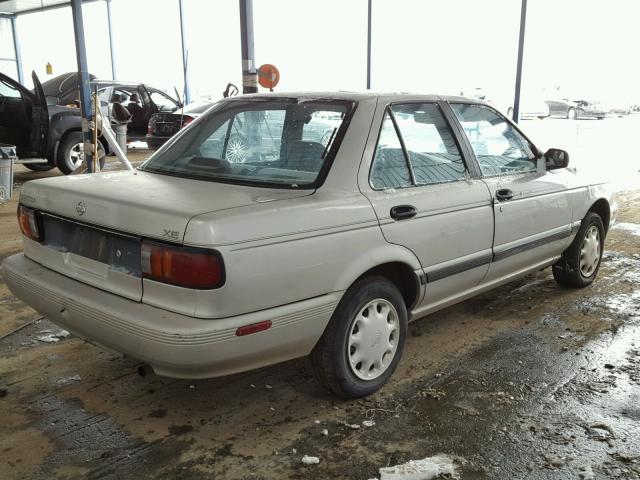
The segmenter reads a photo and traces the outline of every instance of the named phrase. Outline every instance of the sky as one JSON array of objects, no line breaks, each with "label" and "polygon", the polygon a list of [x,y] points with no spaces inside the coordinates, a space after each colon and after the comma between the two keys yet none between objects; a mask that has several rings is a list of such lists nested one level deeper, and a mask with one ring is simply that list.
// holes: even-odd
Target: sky
[{"label": "sky", "polygon": [[[513,98],[521,0],[373,0],[372,55],[372,89],[382,91],[408,91],[449,94],[481,88],[494,97]],[[640,0],[528,0],[523,83],[524,95],[596,99],[611,104],[640,103],[640,69],[636,51],[640,43]],[[367,0],[254,0],[255,51],[257,64],[272,63],[280,69],[281,81],[276,90],[365,90],[366,81]],[[178,0],[112,0],[117,79],[144,82],[170,92],[183,89],[183,81]],[[184,0],[189,78],[192,98],[219,98],[228,81],[241,86],[241,69],[238,0]],[[70,8],[20,16],[17,22],[26,77],[34,69],[42,80],[47,79],[46,64],[50,61],[55,75],[76,69],[76,62]],[[112,78],[105,2],[97,1],[83,6],[87,44],[89,70],[100,78]],[[0,63],[0,70],[11,73],[6,64]],[[0,26],[3,47],[6,27]]]}]

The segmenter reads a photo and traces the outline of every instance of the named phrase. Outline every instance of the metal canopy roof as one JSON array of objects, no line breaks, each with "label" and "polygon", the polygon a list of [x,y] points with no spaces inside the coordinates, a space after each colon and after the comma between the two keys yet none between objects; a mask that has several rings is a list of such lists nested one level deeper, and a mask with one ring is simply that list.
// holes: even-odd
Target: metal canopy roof
[{"label": "metal canopy roof", "polygon": [[[0,0],[0,14],[13,15],[32,13],[58,8],[70,5],[70,0]],[[88,3],[97,0],[83,0],[83,3]]]}]

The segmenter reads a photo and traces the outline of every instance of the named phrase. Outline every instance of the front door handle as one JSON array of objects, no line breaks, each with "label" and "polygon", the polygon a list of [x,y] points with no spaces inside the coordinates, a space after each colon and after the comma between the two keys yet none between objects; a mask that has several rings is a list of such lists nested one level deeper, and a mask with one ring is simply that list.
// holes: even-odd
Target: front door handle
[{"label": "front door handle", "polygon": [[498,189],[495,194],[495,198],[499,201],[505,201],[510,200],[514,197],[512,190],[508,189]]},{"label": "front door handle", "polygon": [[390,213],[391,218],[395,220],[403,220],[408,219],[413,217],[417,214],[417,210],[414,206],[410,205],[399,205],[391,208]]}]

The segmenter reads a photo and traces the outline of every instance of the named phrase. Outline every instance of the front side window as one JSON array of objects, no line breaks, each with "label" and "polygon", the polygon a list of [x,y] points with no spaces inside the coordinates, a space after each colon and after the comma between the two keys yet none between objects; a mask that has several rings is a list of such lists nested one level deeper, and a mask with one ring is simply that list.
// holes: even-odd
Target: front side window
[{"label": "front side window", "polygon": [[21,98],[21,94],[19,90],[5,81],[0,80],[0,97],[9,98]]},{"label": "front side window", "polygon": [[[220,103],[212,108],[194,122],[174,141],[169,143],[141,166],[143,170],[160,173],[215,181],[295,188],[313,187],[330,164],[346,127],[346,121],[355,107],[352,102],[333,100],[273,99],[251,101],[234,100]],[[319,121],[327,117],[335,118],[332,122]]]},{"label": "front side window", "polygon": [[[371,170],[371,184],[375,189],[397,188],[434,184],[459,180],[466,177],[466,167],[452,131],[436,104],[428,103],[426,104],[413,104],[395,105],[389,108],[385,116]],[[410,178],[412,170],[415,182]],[[394,125],[394,119],[397,126],[397,132]]]},{"label": "front side window", "polygon": [[460,122],[477,158],[483,175],[488,176],[536,171],[536,160],[528,141],[503,117],[485,106],[466,104],[451,104],[452,109]]},{"label": "front side window", "polygon": [[164,93],[154,90],[149,90],[150,97],[152,102],[157,106],[160,112],[172,112],[178,108],[178,106],[176,102]]}]

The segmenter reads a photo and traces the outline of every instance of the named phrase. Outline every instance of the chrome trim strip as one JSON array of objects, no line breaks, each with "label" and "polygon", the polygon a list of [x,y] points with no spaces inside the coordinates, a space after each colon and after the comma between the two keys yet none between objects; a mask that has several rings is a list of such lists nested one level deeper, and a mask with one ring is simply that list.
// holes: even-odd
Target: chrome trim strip
[{"label": "chrome trim strip", "polygon": [[501,251],[494,251],[493,257],[493,261],[499,261],[514,255],[525,252],[525,251],[539,247],[543,245],[569,237],[572,233],[572,229],[566,229],[566,230],[550,234],[540,238],[526,242],[516,246],[505,249]]},{"label": "chrome trim strip", "polygon": [[489,264],[492,260],[493,256],[492,252],[486,252],[474,258],[455,263],[455,264],[429,270],[426,270],[427,282],[433,282],[447,277],[453,275],[464,272],[483,265]]}]

